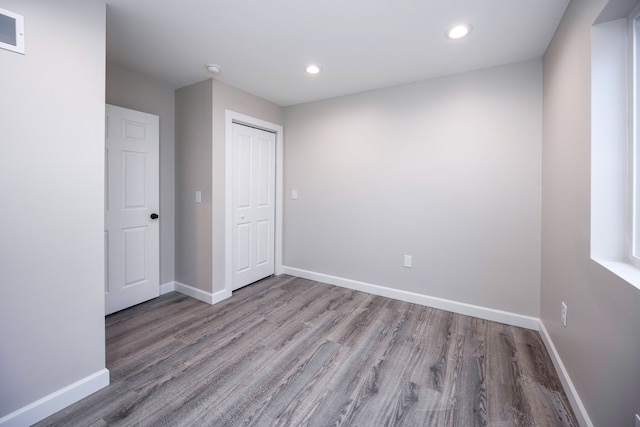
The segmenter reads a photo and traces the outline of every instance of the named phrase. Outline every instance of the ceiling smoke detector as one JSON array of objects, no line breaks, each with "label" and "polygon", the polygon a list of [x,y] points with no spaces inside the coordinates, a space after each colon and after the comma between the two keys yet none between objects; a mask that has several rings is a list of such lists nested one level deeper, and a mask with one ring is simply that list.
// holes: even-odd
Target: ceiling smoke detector
[{"label": "ceiling smoke detector", "polygon": [[207,64],[206,67],[208,71],[214,74],[218,74],[221,71],[222,67],[216,64]]}]

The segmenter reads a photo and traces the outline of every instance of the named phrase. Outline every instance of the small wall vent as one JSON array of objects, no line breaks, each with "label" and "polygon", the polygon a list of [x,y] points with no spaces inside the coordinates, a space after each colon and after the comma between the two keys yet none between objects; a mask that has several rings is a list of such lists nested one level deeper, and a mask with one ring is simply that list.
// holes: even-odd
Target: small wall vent
[{"label": "small wall vent", "polygon": [[24,54],[25,53],[24,32],[24,20],[23,16],[0,8],[0,48]]}]

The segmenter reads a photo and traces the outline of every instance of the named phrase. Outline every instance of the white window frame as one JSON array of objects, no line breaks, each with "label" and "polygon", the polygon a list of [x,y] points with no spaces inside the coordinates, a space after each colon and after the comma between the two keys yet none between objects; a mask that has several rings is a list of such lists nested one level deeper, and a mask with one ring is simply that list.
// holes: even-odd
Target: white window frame
[{"label": "white window frame", "polygon": [[[633,227],[634,186],[632,136],[634,87],[632,76],[632,53],[630,29],[630,18],[639,14],[625,13],[617,17],[609,15],[598,17],[591,29],[591,197],[590,252],[592,260],[640,290],[640,266],[632,258],[635,231]],[[640,189],[638,189],[638,210],[640,214]],[[640,141],[640,120],[638,120],[638,137]],[[640,95],[637,101],[640,108]],[[640,0],[635,3],[640,5]]]},{"label": "white window frame", "polygon": [[628,214],[629,234],[629,261],[640,269],[640,61],[640,4],[631,13],[628,18],[630,81],[632,87],[630,99],[629,113],[629,157],[630,177],[631,181],[629,186],[630,190]]}]

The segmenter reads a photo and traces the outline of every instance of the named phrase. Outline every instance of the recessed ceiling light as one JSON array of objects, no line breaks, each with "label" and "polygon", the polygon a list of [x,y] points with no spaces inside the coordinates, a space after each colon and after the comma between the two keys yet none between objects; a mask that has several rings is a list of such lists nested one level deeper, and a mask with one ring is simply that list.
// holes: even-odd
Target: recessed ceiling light
[{"label": "recessed ceiling light", "polygon": [[469,34],[472,28],[471,25],[467,24],[460,24],[452,27],[447,33],[447,37],[451,39],[459,39],[464,37]]},{"label": "recessed ceiling light", "polygon": [[310,74],[316,74],[320,72],[320,68],[316,65],[310,65],[306,68],[306,72]]}]

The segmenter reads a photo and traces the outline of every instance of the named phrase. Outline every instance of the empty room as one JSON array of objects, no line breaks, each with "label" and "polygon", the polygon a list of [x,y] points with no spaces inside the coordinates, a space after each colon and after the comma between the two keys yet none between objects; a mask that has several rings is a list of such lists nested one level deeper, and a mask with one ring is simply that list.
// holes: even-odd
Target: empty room
[{"label": "empty room", "polygon": [[640,426],[640,261],[639,98],[640,3],[636,0],[332,1],[0,0],[0,285],[0,426],[312,425],[317,426]]}]

